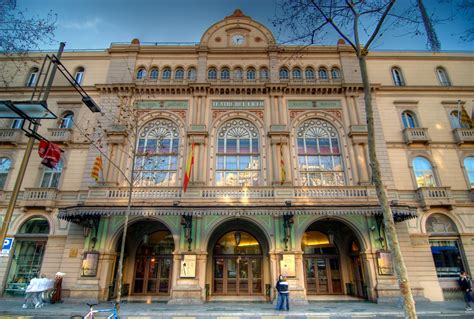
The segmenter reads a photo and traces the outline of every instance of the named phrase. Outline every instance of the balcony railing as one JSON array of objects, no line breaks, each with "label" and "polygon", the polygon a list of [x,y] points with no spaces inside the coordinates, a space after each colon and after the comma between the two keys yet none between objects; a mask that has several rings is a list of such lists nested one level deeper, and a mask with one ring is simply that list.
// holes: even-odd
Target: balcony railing
[{"label": "balcony railing", "polygon": [[405,128],[403,131],[404,139],[406,144],[419,143],[423,143],[427,144],[431,141],[429,136],[428,133],[428,129],[426,128]]},{"label": "balcony railing", "polygon": [[18,144],[26,140],[24,133],[21,129],[0,129],[0,143],[5,143]]},{"label": "balcony railing", "polygon": [[50,134],[49,139],[52,142],[57,142],[66,143],[71,142],[72,138],[72,131],[71,129],[61,128],[49,128],[48,130]]},{"label": "balcony railing", "polygon": [[450,187],[421,187],[416,190],[417,198],[421,205],[424,209],[428,209],[432,206],[439,206],[452,207],[454,200]]},{"label": "balcony railing", "polygon": [[51,208],[55,206],[55,201],[57,197],[59,191],[55,188],[26,188],[23,194],[23,202],[25,207],[42,207]]},{"label": "balcony railing", "polygon": [[474,143],[474,129],[466,128],[457,128],[453,130],[455,140],[457,144],[470,143]]}]

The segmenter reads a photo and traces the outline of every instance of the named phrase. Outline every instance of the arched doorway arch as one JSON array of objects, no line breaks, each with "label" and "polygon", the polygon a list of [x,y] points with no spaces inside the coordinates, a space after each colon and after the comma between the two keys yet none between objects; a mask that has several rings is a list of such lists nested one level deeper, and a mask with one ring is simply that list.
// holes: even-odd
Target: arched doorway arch
[{"label": "arched doorway arch", "polygon": [[218,298],[223,296],[228,297],[236,296],[249,298],[266,299],[266,286],[271,280],[268,254],[269,250],[269,245],[267,237],[262,229],[255,223],[249,220],[243,219],[232,219],[224,222],[214,229],[209,239],[207,249],[208,253],[207,282],[209,288],[208,292],[211,299]]},{"label": "arched doorway arch", "polygon": [[[129,225],[127,232],[124,255],[123,272],[123,295],[154,296],[169,296],[171,288],[171,283],[173,268],[173,253],[175,250],[175,239],[171,230],[165,223],[155,219],[138,219]],[[123,229],[118,232],[114,243],[117,256],[119,256]],[[118,263],[116,261],[114,273],[114,287],[115,285]]]},{"label": "arched doorway arch", "polygon": [[21,224],[15,237],[14,247],[12,251],[12,256],[8,271],[7,282],[5,291],[8,292],[24,291],[32,278],[39,277],[41,273],[42,264],[51,227],[47,219],[42,216],[32,216]]},{"label": "arched doorway arch", "polygon": [[303,252],[303,263],[305,278],[305,283],[307,295],[352,295],[360,297],[367,298],[367,289],[363,264],[361,257],[361,245],[357,235],[350,226],[343,222],[335,219],[324,219],[315,221],[308,226],[303,234],[301,242],[301,248]]}]

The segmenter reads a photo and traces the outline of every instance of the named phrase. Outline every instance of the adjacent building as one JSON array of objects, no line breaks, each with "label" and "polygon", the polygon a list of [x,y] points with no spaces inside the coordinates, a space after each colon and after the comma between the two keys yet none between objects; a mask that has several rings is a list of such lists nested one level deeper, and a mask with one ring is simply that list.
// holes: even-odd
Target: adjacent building
[{"label": "adjacent building", "polygon": [[[58,73],[47,103],[59,120],[43,120],[39,133],[65,150],[56,169],[44,168],[35,152],[31,158],[8,236],[15,239],[9,256],[0,257],[0,286],[5,294],[21,293],[31,277],[41,274],[51,277],[58,271],[64,272],[63,290],[67,297],[108,299],[115,295],[119,254],[126,213],[129,217],[124,254],[124,294],[134,299],[149,298],[188,303],[215,300],[270,300],[275,295],[274,286],[279,273],[287,274],[294,303],[322,298],[361,298],[379,302],[400,295],[369,167],[363,91],[358,63],[352,49],[342,41],[333,46],[296,47],[277,44],[271,30],[238,11],[209,27],[197,44],[126,43],[114,43],[105,51],[65,52],[60,60],[103,111],[102,115],[90,113],[75,90]],[[474,93],[474,53],[372,52],[367,56],[375,109],[377,154],[381,165],[414,295],[437,302],[451,297],[457,288],[455,280],[460,270],[474,271],[474,130],[470,119]],[[0,208],[5,212],[26,146],[21,121],[4,119],[0,121]],[[42,53],[25,60],[1,58],[4,70],[13,77],[0,88],[0,100],[27,100],[40,79]],[[102,168],[96,181],[90,174],[100,153],[89,141],[93,139],[102,151]],[[193,165],[187,190],[183,190],[188,154],[193,154]],[[127,208],[132,170],[134,179],[130,212]],[[15,69],[19,62],[26,62],[27,68]]]}]

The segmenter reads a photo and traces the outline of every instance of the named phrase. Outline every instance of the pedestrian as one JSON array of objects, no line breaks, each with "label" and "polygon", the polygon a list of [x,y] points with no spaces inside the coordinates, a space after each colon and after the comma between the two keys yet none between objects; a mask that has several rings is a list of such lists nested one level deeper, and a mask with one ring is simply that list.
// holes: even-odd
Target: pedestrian
[{"label": "pedestrian", "polygon": [[40,308],[42,303],[40,299],[40,295],[41,291],[39,287],[40,281],[40,279],[35,277],[31,279],[29,284],[25,292],[25,300],[23,305],[22,308],[27,308],[31,305],[30,304],[34,306],[36,308]]},{"label": "pedestrian", "polygon": [[464,298],[466,305],[466,310],[472,310],[471,305],[470,303],[473,301],[472,296],[472,283],[471,278],[466,272],[462,271],[461,272],[458,281],[460,287],[463,293]]},{"label": "pedestrian", "polygon": [[283,310],[285,307],[288,312],[289,310],[289,288],[288,283],[285,276],[281,276],[281,280],[279,283],[279,293],[281,302],[279,304],[277,308],[277,310]]},{"label": "pedestrian", "polygon": [[277,303],[275,309],[275,310],[279,310],[279,309],[281,305],[282,299],[280,291],[280,283],[282,282],[283,278],[283,276],[281,275],[279,275],[276,285],[277,295]]},{"label": "pedestrian", "polygon": [[54,291],[52,296],[51,301],[52,304],[56,303],[60,303],[62,302],[61,298],[62,288],[62,282],[63,278],[65,275],[65,273],[59,272],[57,272],[55,276],[54,287]]}]

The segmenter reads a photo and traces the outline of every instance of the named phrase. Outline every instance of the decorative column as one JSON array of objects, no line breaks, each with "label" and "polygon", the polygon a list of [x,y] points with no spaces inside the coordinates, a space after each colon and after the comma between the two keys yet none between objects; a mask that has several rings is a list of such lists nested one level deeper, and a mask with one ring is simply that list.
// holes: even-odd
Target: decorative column
[{"label": "decorative column", "polygon": [[368,138],[367,129],[365,125],[352,125],[351,130],[348,135],[352,140],[353,148],[356,160],[355,164],[359,179],[358,182],[359,185],[370,185],[369,169],[368,162],[368,154],[366,151],[366,147],[368,142]]},{"label": "decorative column", "polygon": [[[292,174],[290,164],[289,150],[288,146],[289,136],[289,132],[284,130],[285,126],[283,125],[271,125],[271,131],[267,133],[270,139],[271,154],[272,158],[271,159],[272,175],[271,177],[272,185],[292,185]],[[285,173],[283,175],[283,167]]]},{"label": "decorative column", "polygon": [[[207,133],[205,125],[191,125],[187,133],[188,135],[188,142],[185,163],[187,159],[187,155],[194,142],[194,165],[192,169],[192,176],[190,181],[189,186],[205,186],[205,182],[206,178],[205,174],[208,169],[208,164],[205,160]],[[183,171],[185,175],[186,168],[185,166]]]},{"label": "decorative column", "polygon": [[124,147],[128,134],[124,125],[112,125],[106,130],[107,142],[109,150],[110,161],[106,161],[106,168],[104,171],[104,175],[105,184],[112,185],[117,185],[119,181],[119,172],[117,168],[111,164],[111,162],[116,163],[118,167],[122,167],[124,155]]}]

